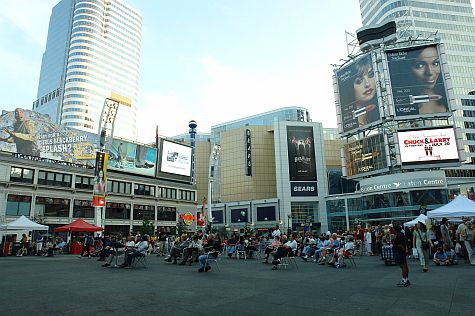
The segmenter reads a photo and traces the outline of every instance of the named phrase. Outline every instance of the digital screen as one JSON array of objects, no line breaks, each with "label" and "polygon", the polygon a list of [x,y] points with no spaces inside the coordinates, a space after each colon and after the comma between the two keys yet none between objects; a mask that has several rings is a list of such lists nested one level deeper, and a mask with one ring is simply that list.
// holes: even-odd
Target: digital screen
[{"label": "digital screen", "polygon": [[354,131],[358,129],[363,129],[380,121],[380,114],[377,95],[375,72],[373,68],[373,62],[370,53],[364,55],[355,61],[341,68],[336,72],[339,101],[339,113],[341,113],[342,129],[343,133]]},{"label": "digital screen", "polygon": [[169,173],[179,175],[186,176],[190,176],[191,170],[192,148],[187,146],[163,140],[162,154],[161,163],[161,172]]},{"label": "digital screen", "polygon": [[155,169],[157,157],[157,149],[150,147],[118,139],[113,139],[112,142],[109,155],[109,169],[133,173],[143,175],[154,177],[155,175]]},{"label": "digital screen", "polygon": [[388,167],[387,163],[384,138],[382,134],[372,136],[344,145],[345,159],[348,176],[354,176],[370,172],[374,172],[380,170],[382,171]]},{"label": "digital screen", "polygon": [[429,164],[440,163],[448,163],[459,162],[458,147],[457,149],[455,134],[453,128],[441,128],[439,129],[431,129],[419,130],[401,131],[397,133],[402,166],[403,165]]},{"label": "digital screen", "polygon": [[409,116],[432,116],[436,113],[443,115],[443,112],[450,116],[445,84],[444,83],[444,74],[440,59],[438,48],[436,45],[427,46],[391,51],[386,51],[391,88],[395,114],[396,118],[406,118]]}]

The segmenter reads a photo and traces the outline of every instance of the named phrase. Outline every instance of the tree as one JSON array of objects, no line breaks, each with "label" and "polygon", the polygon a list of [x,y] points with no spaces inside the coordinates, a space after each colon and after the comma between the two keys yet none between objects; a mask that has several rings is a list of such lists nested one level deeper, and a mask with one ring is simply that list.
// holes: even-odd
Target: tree
[{"label": "tree", "polygon": [[152,222],[148,220],[143,220],[142,225],[141,231],[142,235],[149,235],[153,234],[154,230],[154,227]]},{"label": "tree", "polygon": [[188,231],[188,227],[181,218],[177,223],[176,227],[177,229],[177,233],[180,237],[182,234],[186,234]]}]

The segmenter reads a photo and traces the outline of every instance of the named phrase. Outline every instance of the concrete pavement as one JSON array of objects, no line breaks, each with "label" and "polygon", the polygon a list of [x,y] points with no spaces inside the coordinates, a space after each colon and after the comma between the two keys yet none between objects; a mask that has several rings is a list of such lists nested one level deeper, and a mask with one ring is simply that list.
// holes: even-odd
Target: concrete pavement
[{"label": "concrete pavement", "polygon": [[163,262],[163,257],[148,256],[148,268],[130,269],[103,268],[95,259],[81,259],[76,256],[63,255],[50,258],[40,257],[16,257],[0,258],[0,310],[2,315],[225,315],[297,315],[303,313],[321,315],[475,315],[475,267],[465,264],[447,267],[431,266],[428,273],[422,273],[417,260],[409,260],[411,287],[399,288],[394,285],[400,280],[400,269],[396,266],[386,266],[376,257],[356,257],[357,268],[336,269],[329,266],[321,266],[298,259],[298,270],[291,267],[286,270],[271,271],[271,265],[262,263],[258,260],[238,260],[221,257],[219,272],[214,265],[209,273],[198,273],[196,263],[192,267],[174,265]]}]

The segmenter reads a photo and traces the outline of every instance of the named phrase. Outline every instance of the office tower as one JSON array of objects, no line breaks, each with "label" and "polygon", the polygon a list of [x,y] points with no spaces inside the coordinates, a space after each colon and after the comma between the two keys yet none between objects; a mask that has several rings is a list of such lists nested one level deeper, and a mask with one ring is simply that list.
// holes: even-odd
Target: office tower
[{"label": "office tower", "polygon": [[122,0],[62,0],[53,8],[49,26],[46,48],[43,58],[38,88],[37,99],[33,104],[33,110],[50,116],[53,122],[62,124],[66,126],[94,133],[98,132],[100,115],[106,98],[121,101],[116,119],[114,135],[134,140],[137,136],[136,127],[136,104],[138,97],[139,66],[141,53],[142,21],[141,15]]},{"label": "office tower", "polygon": [[426,38],[439,38],[441,42],[445,44],[445,49],[449,66],[448,70],[452,79],[456,100],[453,106],[456,125],[461,131],[463,135],[463,143],[466,154],[462,170],[450,170],[454,172],[453,176],[475,176],[475,98],[474,94],[475,86],[475,20],[470,0],[420,0],[416,1],[406,0],[360,0],[360,6],[363,25],[379,23],[395,18],[397,24],[399,38],[421,39]]}]

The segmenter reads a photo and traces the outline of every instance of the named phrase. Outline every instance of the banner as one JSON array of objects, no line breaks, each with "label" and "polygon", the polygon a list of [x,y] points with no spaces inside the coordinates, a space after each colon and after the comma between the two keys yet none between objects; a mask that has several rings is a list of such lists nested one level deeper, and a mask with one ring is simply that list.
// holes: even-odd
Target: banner
[{"label": "banner", "polygon": [[101,207],[105,206],[106,188],[107,188],[106,181],[107,170],[108,160],[108,155],[103,152],[96,152],[95,171],[94,177],[93,196],[93,206],[97,207]]},{"label": "banner", "polygon": [[444,79],[444,76],[437,45],[432,45],[392,51],[386,51],[394,109],[396,118],[407,119],[408,116],[432,116],[435,114],[450,116],[449,107]]},{"label": "banner", "polygon": [[447,128],[401,131],[400,130],[397,134],[402,165],[438,164],[459,162],[459,158],[454,129],[451,127]]},{"label": "banner", "polygon": [[375,75],[371,54],[367,53],[355,61],[341,68],[336,71],[338,95],[339,99],[339,106],[337,106],[337,111],[341,116],[342,129],[343,133],[354,131],[358,129],[362,129],[380,122],[380,114],[378,102]]},{"label": "banner", "polygon": [[110,149],[109,158],[110,162],[108,167],[112,170],[116,170],[154,177],[155,175],[155,170],[157,155],[157,150],[158,149],[114,138]]},{"label": "banner", "polygon": [[290,181],[317,181],[316,173],[313,131],[313,127],[301,126],[288,126],[287,129],[288,153],[289,169],[289,175]]},{"label": "banner", "polygon": [[94,162],[98,148],[98,140],[97,135],[65,127],[64,126],[51,123],[49,116],[31,111],[18,108],[14,111],[4,111],[0,118],[0,151],[10,152],[33,157],[37,157],[87,166],[91,168],[94,167]]}]

